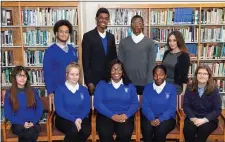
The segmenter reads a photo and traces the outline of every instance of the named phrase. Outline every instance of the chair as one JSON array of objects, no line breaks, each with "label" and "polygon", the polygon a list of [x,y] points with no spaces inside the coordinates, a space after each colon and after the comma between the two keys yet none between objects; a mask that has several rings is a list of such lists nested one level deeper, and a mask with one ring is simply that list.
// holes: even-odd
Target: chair
[{"label": "chair", "polygon": [[[96,116],[96,110],[95,112],[93,107],[92,111],[93,109],[92,122],[92,137],[93,135],[92,140],[92,142],[97,142],[95,141],[99,140],[99,136],[96,129],[96,118],[97,114]],[[134,141],[138,142],[140,141],[137,141],[140,133],[137,128],[139,127],[138,120],[137,114],[138,115],[136,112],[134,119],[134,130],[131,137],[131,140],[136,140]],[[116,136],[114,133],[113,137],[116,138]]]},{"label": "chair", "polygon": [[[52,142],[54,140],[64,140],[65,135],[55,127],[55,117],[56,119],[55,114],[55,110],[54,103],[51,103],[53,107],[53,108],[49,121],[49,136],[50,134],[49,138],[50,137],[49,141]],[[92,140],[92,138],[93,134],[91,132],[91,134],[88,139],[88,140]],[[92,108],[92,98],[90,98],[91,106]],[[91,114],[92,116],[92,111]]]},{"label": "chair", "polygon": [[[11,128],[11,123],[6,119],[4,119],[2,123],[3,134],[3,138],[4,142],[17,142],[18,140],[18,139],[17,135],[13,134]],[[41,131],[37,141],[49,141],[49,123],[50,113],[47,118],[46,123],[40,123],[41,129]],[[44,111],[50,112],[49,109],[50,111],[49,104],[49,98],[47,97],[41,97],[41,99],[44,109]]]},{"label": "chair", "polygon": [[[182,101],[180,100],[183,100],[183,96],[179,96],[181,95],[177,96],[177,104],[176,119],[176,127],[170,132],[168,134],[166,138],[169,139],[176,139],[180,141],[183,141],[183,134],[184,120],[184,116],[182,114],[182,110],[180,108]],[[137,126],[139,126],[137,131],[139,132],[140,136],[137,141],[140,141],[141,137],[142,139],[142,134],[140,124],[140,113],[141,113],[139,110],[138,115],[138,119],[139,123],[138,121],[139,125]],[[139,101],[140,99],[140,104],[142,104],[142,97],[140,94],[139,99],[140,97]]]}]

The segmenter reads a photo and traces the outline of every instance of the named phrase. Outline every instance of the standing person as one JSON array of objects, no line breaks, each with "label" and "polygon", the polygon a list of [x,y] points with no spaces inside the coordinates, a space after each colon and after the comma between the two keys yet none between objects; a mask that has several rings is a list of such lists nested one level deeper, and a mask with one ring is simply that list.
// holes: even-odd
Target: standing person
[{"label": "standing person", "polygon": [[19,142],[36,142],[40,133],[41,129],[39,124],[38,122],[41,118],[43,111],[43,106],[37,91],[30,87],[30,78],[27,70],[22,66],[16,66],[13,70],[11,79],[12,85],[10,89],[6,92],[6,94],[4,102],[4,111],[6,119],[7,119],[11,122],[12,126],[12,132],[16,135],[18,136]]},{"label": "standing person", "polygon": [[83,35],[82,48],[82,58],[84,74],[84,79],[85,83],[88,87],[90,93],[93,94],[94,92],[95,87],[98,82],[103,79],[106,74],[106,71],[108,63],[112,60],[117,58],[116,48],[115,43],[115,39],[114,35],[106,31],[107,25],[110,17],[109,12],[106,8],[101,8],[97,11],[95,20],[96,18],[97,27],[94,29],[88,32]]},{"label": "standing person", "polygon": [[176,112],[176,98],[177,98],[175,86],[167,82],[166,83],[166,78],[167,72],[165,66],[161,65],[157,65],[153,70],[153,74],[154,82],[152,83],[147,84],[144,89],[143,95],[142,110],[143,115],[141,118],[141,126],[143,138],[144,142],[165,142],[167,134],[175,128],[176,122],[175,118]]},{"label": "standing person", "polygon": [[178,95],[184,95],[187,87],[188,79],[188,74],[190,62],[190,58],[185,43],[182,33],[178,31],[173,31],[168,35],[167,42],[167,46],[170,48],[164,54],[164,55],[162,63],[167,69],[167,82],[172,83],[176,86],[176,91]]},{"label": "standing person", "polygon": [[63,85],[59,85],[55,92],[55,100],[54,98],[56,113],[56,117],[55,124],[56,128],[65,134],[64,142],[85,142],[88,138],[91,132],[91,127],[90,120],[88,116],[90,109],[90,96],[88,92],[88,89],[78,83],[79,77],[80,79],[80,74],[81,70],[79,65],[76,63],[71,63],[67,66],[66,71],[66,76],[67,80],[65,81]]},{"label": "standing person", "polygon": [[132,35],[125,38],[121,40],[119,47],[118,56],[119,59],[123,62],[124,66],[129,78],[136,87],[137,89],[137,93],[141,96],[145,85],[148,83],[153,81],[152,72],[153,67],[154,69],[155,63],[155,46],[154,42],[142,33],[143,31],[144,25],[144,21],[142,17],[138,15],[135,15],[131,20]]},{"label": "standing person", "polygon": [[94,107],[96,108],[97,112],[96,125],[99,136],[101,142],[114,142],[113,135],[115,132],[116,136],[116,142],[130,142],[132,134],[134,127],[134,117],[135,113],[138,109],[139,105],[136,89],[132,83],[129,80],[126,75],[122,62],[117,59],[114,60],[109,63],[108,77],[104,81],[100,81],[97,86],[94,95]]},{"label": "standing person", "polygon": [[194,76],[193,84],[192,85],[192,89],[187,92],[184,97],[184,104],[183,108],[186,115],[186,118],[184,122],[184,128],[183,130],[184,134],[185,142],[206,142],[206,141],[208,137],[218,126],[218,116],[220,115],[222,102],[220,96],[219,91],[213,81],[212,72],[208,66],[199,66],[196,70]]},{"label": "standing person", "polygon": [[72,27],[71,23],[67,20],[60,20],[55,23],[53,30],[56,37],[56,43],[54,43],[45,51],[43,64],[44,76],[45,83],[47,90],[48,94],[53,98],[54,92],[58,85],[62,84],[64,83],[66,79],[65,75],[66,70],[66,66],[72,62],[78,62],[77,51],[72,45],[66,43],[72,33]]}]

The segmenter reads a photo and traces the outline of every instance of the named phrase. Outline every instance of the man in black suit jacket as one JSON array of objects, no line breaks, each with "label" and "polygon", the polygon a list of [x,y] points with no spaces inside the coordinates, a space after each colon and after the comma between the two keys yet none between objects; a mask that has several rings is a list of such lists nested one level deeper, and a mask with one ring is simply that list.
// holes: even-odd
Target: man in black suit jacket
[{"label": "man in black suit jacket", "polygon": [[83,35],[82,48],[82,60],[83,64],[84,76],[85,83],[88,87],[90,94],[93,94],[96,85],[100,80],[104,79],[105,76],[107,72],[108,63],[112,60],[117,58],[116,48],[115,43],[115,39],[114,35],[106,31],[108,22],[109,20],[109,11],[105,8],[101,8],[97,11],[95,20],[96,18],[97,27],[94,29],[88,32]]}]

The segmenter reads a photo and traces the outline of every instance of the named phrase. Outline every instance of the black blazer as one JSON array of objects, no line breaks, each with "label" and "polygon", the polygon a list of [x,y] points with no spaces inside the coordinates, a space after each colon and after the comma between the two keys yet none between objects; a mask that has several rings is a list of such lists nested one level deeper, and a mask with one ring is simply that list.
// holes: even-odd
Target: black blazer
[{"label": "black blazer", "polygon": [[115,39],[114,35],[108,32],[106,32],[107,42],[107,56],[105,53],[101,38],[97,30],[97,28],[94,29],[88,32],[83,35],[82,46],[82,60],[83,64],[84,76],[85,84],[88,85],[89,83],[93,83],[95,85],[106,76],[107,72],[107,68],[110,61],[117,58],[117,55],[115,43]]},{"label": "black blazer", "polygon": [[[174,79],[174,83],[179,84],[177,85],[187,84],[188,82],[188,75],[190,62],[190,58],[188,53],[182,52],[180,56],[177,59],[177,64],[175,66]],[[171,50],[167,50],[168,51],[165,51],[164,55],[163,60],[163,62],[166,56],[170,51]]]}]

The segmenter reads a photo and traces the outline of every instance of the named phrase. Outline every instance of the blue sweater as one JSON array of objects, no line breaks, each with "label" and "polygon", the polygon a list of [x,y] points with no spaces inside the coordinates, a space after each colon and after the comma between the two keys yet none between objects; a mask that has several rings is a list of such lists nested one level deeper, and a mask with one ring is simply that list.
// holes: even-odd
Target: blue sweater
[{"label": "blue sweater", "polygon": [[90,110],[90,98],[88,90],[83,86],[79,85],[79,89],[74,93],[73,93],[67,88],[65,84],[58,87],[55,92],[54,100],[56,112],[58,115],[64,118],[73,122],[78,118],[85,119],[83,118],[87,117]]},{"label": "blue sweater", "polygon": [[16,94],[19,104],[19,108],[14,114],[10,100],[10,94],[9,90],[8,90],[5,95],[4,105],[4,109],[5,117],[13,124],[17,124],[24,125],[24,123],[29,121],[35,124],[36,123],[40,120],[41,117],[43,112],[43,108],[42,103],[39,96],[37,91],[35,89],[35,97],[36,105],[36,109],[34,108],[27,108],[27,100],[25,92],[18,92],[17,95]]},{"label": "blue sweater", "polygon": [[139,105],[136,89],[132,84],[127,85],[129,86],[122,85],[117,89],[114,88],[111,82],[109,83],[108,83],[104,81],[100,81],[97,85],[95,90],[94,97],[94,107],[102,114],[110,118],[115,114],[126,114],[126,115],[128,118],[134,115],[134,114],[138,109]]},{"label": "blue sweater", "polygon": [[168,119],[173,118],[175,119],[177,93],[176,95],[176,89],[172,84],[166,83],[165,87],[163,89],[159,94],[155,91],[153,87],[153,83],[150,83],[146,85],[144,89],[143,94],[142,111],[143,113],[149,121],[151,121],[157,118],[162,122],[165,120],[170,120]]},{"label": "blue sweater", "polygon": [[76,62],[78,61],[77,52],[75,48],[70,45],[68,45],[69,51],[68,49],[68,53],[67,53],[60,48],[55,42],[53,45],[52,45],[45,51],[43,65],[44,74],[44,78],[48,94],[53,93],[57,87],[59,85],[64,83],[66,79],[66,66],[72,62]]},{"label": "blue sweater", "polygon": [[207,96],[204,92],[200,98],[198,91],[194,92],[193,91],[189,91],[185,94],[184,99],[184,103],[183,107],[184,111],[188,118],[195,118],[193,117],[200,118],[207,118],[209,121],[217,119],[221,112],[221,107],[222,103],[220,95],[218,90],[217,88],[213,91],[208,95]]}]

